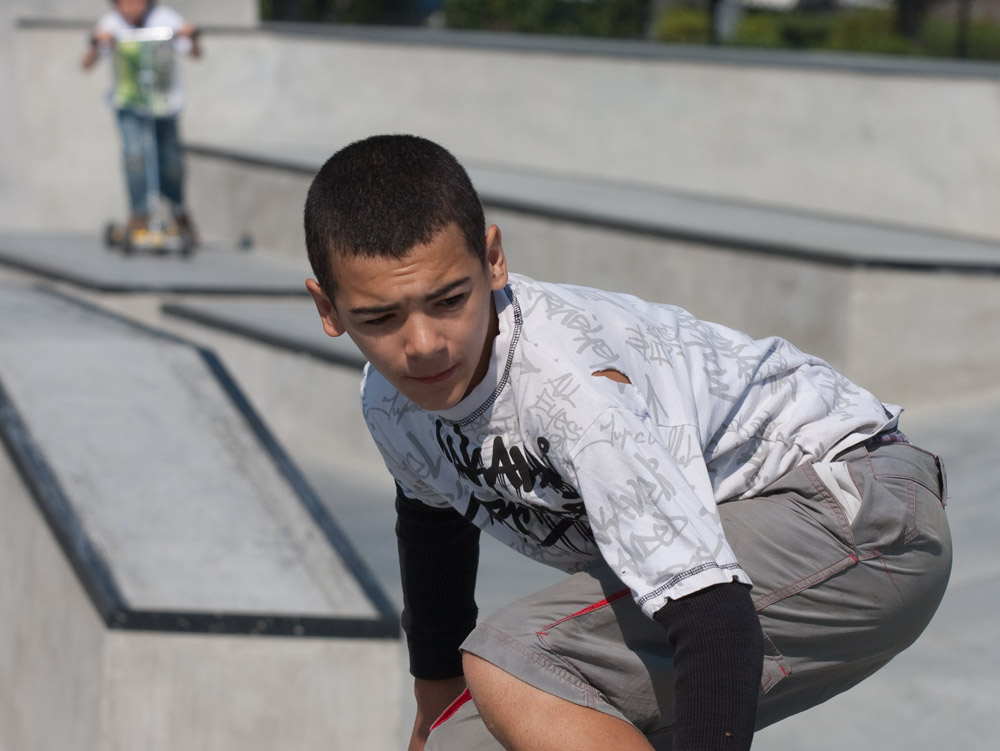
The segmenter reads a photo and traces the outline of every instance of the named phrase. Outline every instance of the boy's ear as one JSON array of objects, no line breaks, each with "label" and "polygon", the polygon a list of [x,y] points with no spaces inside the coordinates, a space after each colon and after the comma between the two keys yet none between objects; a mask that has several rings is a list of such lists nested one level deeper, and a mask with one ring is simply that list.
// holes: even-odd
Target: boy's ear
[{"label": "boy's ear", "polygon": [[502,245],[502,236],[499,227],[494,224],[487,229],[486,238],[486,258],[492,290],[501,290],[508,284],[508,273],[505,256]]},{"label": "boy's ear", "polygon": [[345,333],[345,329],[342,325],[332,302],[314,279],[307,279],[305,283],[306,288],[313,300],[321,319],[324,331],[328,336],[337,337]]}]

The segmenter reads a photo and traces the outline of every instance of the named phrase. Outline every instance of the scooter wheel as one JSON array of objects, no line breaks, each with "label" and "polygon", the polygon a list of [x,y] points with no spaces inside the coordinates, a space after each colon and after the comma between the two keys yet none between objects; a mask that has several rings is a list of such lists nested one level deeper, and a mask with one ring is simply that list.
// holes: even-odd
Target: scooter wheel
[{"label": "scooter wheel", "polygon": [[115,247],[121,244],[123,239],[124,231],[123,227],[112,222],[108,222],[105,226],[104,233],[104,243],[106,247],[111,248]]}]

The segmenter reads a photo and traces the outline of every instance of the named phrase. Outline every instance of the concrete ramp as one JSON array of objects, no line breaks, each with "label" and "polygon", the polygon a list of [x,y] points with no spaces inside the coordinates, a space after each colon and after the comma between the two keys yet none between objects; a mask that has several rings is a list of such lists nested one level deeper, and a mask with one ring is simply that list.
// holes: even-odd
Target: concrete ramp
[{"label": "concrete ramp", "polygon": [[[400,669],[397,622],[393,609],[362,561],[213,354],[47,290],[0,285],[0,431],[7,456],[0,456],[0,495],[6,521],[0,547],[4,584],[0,589],[0,686],[12,699],[0,703],[0,747],[106,749],[379,747],[397,743]],[[32,662],[21,653],[40,640],[49,647]]]}]

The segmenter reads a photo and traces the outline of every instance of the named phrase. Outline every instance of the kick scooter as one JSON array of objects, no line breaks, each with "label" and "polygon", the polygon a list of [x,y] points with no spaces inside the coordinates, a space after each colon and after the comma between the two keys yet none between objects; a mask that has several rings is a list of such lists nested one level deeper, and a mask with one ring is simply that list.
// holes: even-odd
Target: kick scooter
[{"label": "kick scooter", "polygon": [[142,125],[143,158],[147,192],[148,222],[147,227],[131,227],[110,222],[105,229],[105,244],[111,248],[119,247],[126,256],[142,251],[161,253],[177,253],[186,258],[193,252],[193,240],[190,231],[178,224],[170,201],[162,193],[160,185],[159,156],[156,134],[156,119],[168,114],[169,99],[173,84],[174,68],[172,41],[174,32],[168,28],[141,28],[120,36],[114,45],[115,103],[125,102],[139,115]]}]

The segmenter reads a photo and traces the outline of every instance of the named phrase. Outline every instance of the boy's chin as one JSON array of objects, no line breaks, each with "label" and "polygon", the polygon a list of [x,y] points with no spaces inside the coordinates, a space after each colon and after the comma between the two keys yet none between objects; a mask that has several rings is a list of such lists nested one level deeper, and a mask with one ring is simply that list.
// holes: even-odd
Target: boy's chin
[{"label": "boy's chin", "polygon": [[407,399],[422,410],[430,412],[440,412],[451,408],[459,404],[464,397],[463,393],[455,389],[443,390],[436,392],[432,392],[416,389],[399,389]]},{"label": "boy's chin", "polygon": [[447,410],[455,406],[460,403],[462,399],[460,396],[454,397],[428,398],[425,394],[422,396],[408,396],[409,400],[422,410],[430,412],[439,412]]}]

